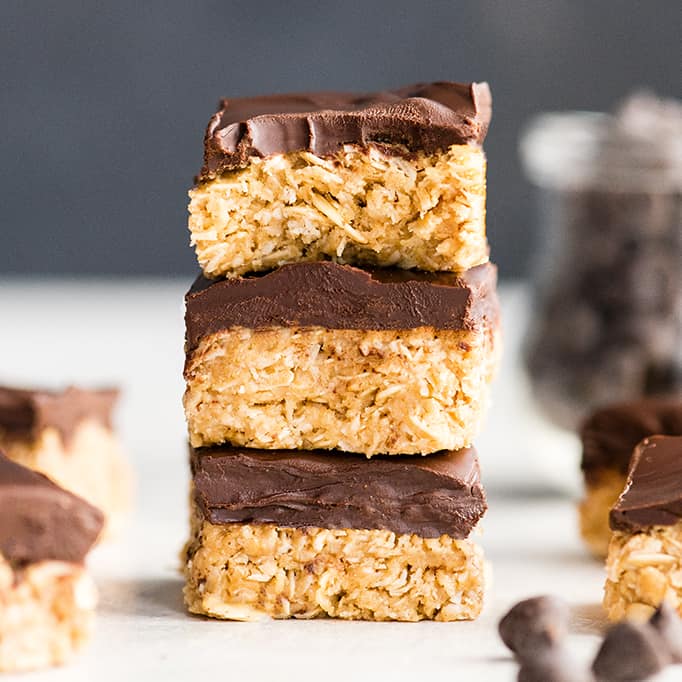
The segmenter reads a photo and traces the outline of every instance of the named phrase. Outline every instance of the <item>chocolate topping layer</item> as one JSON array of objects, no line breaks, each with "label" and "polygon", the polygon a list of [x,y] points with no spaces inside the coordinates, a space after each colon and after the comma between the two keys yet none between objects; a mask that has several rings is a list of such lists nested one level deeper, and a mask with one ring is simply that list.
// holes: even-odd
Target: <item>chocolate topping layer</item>
[{"label": "chocolate topping layer", "polygon": [[379,529],[434,538],[445,534],[459,539],[466,538],[487,509],[483,487],[480,482],[478,459],[473,449],[438,453],[428,457],[408,456],[373,457],[370,461],[361,455],[337,452],[262,450],[231,447],[212,447],[190,450],[196,502],[206,519],[215,524],[239,523],[274,524],[286,527],[303,527]]},{"label": "chocolate topping layer", "polygon": [[615,469],[624,474],[627,473],[633,450],[638,443],[648,436],[661,435],[682,436],[682,401],[667,399],[643,399],[638,401],[618,404],[603,408],[595,412],[587,419],[582,428],[581,435],[583,445],[582,468],[588,480],[592,474],[598,476],[600,469]]},{"label": "chocolate topping layer", "polygon": [[644,440],[636,447],[632,457],[626,487],[610,513],[610,525],[613,530],[632,532],[659,525],[666,526],[675,524],[682,519],[682,436],[654,436]]},{"label": "chocolate topping layer", "polygon": [[493,264],[485,264],[461,273],[431,273],[381,268],[363,270],[349,266],[324,261],[289,264],[263,275],[214,281],[199,277],[186,296],[186,349],[188,353],[195,349],[202,337],[233,327],[260,329],[276,327],[322,327],[331,329],[402,330],[427,326],[442,330],[466,330],[498,324],[498,302],[495,290],[497,271]]},{"label": "chocolate topping layer", "polygon": [[65,440],[69,439],[77,425],[86,418],[95,420],[111,429],[111,413],[118,396],[118,391],[114,389],[91,390],[69,387],[62,391],[30,390],[0,386],[0,432],[4,432],[12,437],[29,438],[36,438],[45,427],[52,427],[57,429]]},{"label": "chocolate topping layer", "polygon": [[318,156],[333,156],[345,143],[364,146],[375,145],[390,153],[403,153],[421,150],[430,154],[456,144],[482,144],[491,118],[491,94],[487,83],[434,82],[417,84],[391,91],[363,94],[328,92],[275,95],[245,98],[221,99],[218,111],[209,122],[204,141],[204,164],[198,180],[209,179],[223,172],[246,167],[250,158],[307,150]]},{"label": "chocolate topping layer", "polygon": [[21,565],[47,560],[57,560],[71,562],[82,562],[99,535],[103,525],[104,518],[102,513],[82,499],[59,487],[46,477],[12,461],[0,452],[0,554],[14,564]]}]

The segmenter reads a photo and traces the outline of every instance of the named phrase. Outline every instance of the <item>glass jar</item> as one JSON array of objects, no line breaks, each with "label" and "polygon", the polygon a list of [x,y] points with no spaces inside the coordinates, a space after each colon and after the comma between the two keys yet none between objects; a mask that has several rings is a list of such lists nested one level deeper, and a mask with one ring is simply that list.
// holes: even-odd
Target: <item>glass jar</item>
[{"label": "glass jar", "polygon": [[600,405],[650,395],[682,395],[682,103],[659,100],[648,94],[631,97],[616,115],[579,112],[540,115],[531,123],[521,142],[521,154],[529,179],[538,187],[540,235],[533,283],[531,323],[525,344],[525,359],[534,393],[540,406],[556,424],[574,429],[587,412]]}]

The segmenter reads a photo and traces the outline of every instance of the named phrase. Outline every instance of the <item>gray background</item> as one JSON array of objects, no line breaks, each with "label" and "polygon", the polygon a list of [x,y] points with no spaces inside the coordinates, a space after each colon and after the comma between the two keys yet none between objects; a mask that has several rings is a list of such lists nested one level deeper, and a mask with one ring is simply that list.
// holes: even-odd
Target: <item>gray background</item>
[{"label": "gray background", "polygon": [[307,89],[372,89],[434,79],[490,80],[495,102],[493,123],[486,145],[489,161],[489,229],[494,255],[505,276],[524,273],[533,241],[531,192],[520,171],[516,153],[517,136],[526,118],[539,110],[572,108],[607,109],[633,87],[645,85],[662,94],[679,94],[681,8],[678,0],[605,0],[430,2],[411,0],[308,2],[285,1],[253,2],[112,0],[107,2],[0,0],[0,206],[1,214],[0,273],[91,274],[189,274],[195,267],[186,232],[186,191],[200,165],[202,132],[219,96]]}]

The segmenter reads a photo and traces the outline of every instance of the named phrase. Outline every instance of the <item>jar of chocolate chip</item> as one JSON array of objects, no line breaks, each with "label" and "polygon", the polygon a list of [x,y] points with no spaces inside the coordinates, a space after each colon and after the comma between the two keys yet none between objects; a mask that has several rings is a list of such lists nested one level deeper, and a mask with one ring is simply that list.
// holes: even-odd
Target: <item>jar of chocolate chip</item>
[{"label": "jar of chocolate chip", "polygon": [[540,242],[537,251],[529,330],[525,345],[525,360],[537,402],[556,424],[573,429],[589,410],[606,403],[657,394],[682,397],[682,102],[660,100],[645,93],[630,97],[615,115],[580,112],[541,115],[532,122],[521,141],[521,154],[529,178],[537,188]]}]

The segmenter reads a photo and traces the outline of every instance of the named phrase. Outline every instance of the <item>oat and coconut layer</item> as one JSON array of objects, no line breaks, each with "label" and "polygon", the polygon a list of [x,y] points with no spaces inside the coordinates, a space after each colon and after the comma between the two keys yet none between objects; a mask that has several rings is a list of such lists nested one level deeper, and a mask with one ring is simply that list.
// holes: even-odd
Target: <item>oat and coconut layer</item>
[{"label": "oat and coconut layer", "polygon": [[92,580],[81,565],[57,561],[42,561],[23,568],[14,568],[0,555],[0,672],[14,672],[34,670],[68,662],[81,648],[90,637],[97,598],[96,590]]},{"label": "oat and coconut layer", "polygon": [[427,540],[415,535],[398,535],[389,531],[315,528],[294,529],[265,525],[234,524],[216,525],[205,522],[196,528],[187,550],[185,600],[190,611],[217,618],[236,620],[256,620],[266,618],[310,618],[324,616],[347,619],[415,621],[426,619],[445,621],[475,619],[482,609],[484,585],[483,555],[481,549],[470,540],[456,540],[447,536]]},{"label": "oat and coconut layer", "polygon": [[237,276],[248,272],[268,270],[291,262],[328,260],[359,265],[386,266],[433,271],[465,270],[488,260],[485,213],[486,185],[486,162],[482,149],[458,144],[435,156],[419,154],[409,158],[391,155],[377,148],[364,149],[348,145],[332,158],[321,158],[305,151],[252,160],[248,168],[232,171],[202,183],[190,191],[189,227],[199,263],[206,276]]}]

